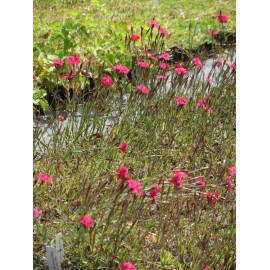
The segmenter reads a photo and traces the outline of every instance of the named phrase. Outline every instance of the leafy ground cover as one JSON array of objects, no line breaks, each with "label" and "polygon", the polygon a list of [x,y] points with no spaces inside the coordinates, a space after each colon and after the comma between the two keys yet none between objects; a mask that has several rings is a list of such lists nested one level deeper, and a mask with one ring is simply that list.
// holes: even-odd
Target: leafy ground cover
[{"label": "leafy ground cover", "polygon": [[[122,42],[118,61],[106,62],[102,66],[99,58],[94,58],[80,47],[79,51],[75,50],[76,46],[62,54],[57,52],[37,61],[37,69],[46,81],[46,91],[52,93],[54,107],[48,107],[48,112],[51,117],[48,124],[35,126],[34,136],[34,269],[47,269],[44,263],[47,245],[54,245],[55,234],[62,232],[65,253],[61,269],[203,269],[231,269],[236,269],[235,208],[236,179],[235,152],[236,62],[229,51],[226,56],[222,55],[222,44],[214,39],[214,51],[217,56],[209,73],[205,75],[202,68],[205,64],[206,56],[204,52],[179,63],[171,62],[172,56],[165,51],[166,34],[160,33],[160,28],[151,25],[149,32],[149,19],[152,1],[145,2],[144,9],[140,1],[128,8],[133,25],[135,13],[139,21],[144,19],[139,9],[147,14],[144,24],[148,27],[137,33],[135,24],[132,33],[129,27],[127,42],[125,31],[118,38],[116,28],[110,35]],[[60,9],[60,2],[51,1],[45,8],[43,1],[34,2],[40,21],[47,20],[53,24],[56,16],[48,16],[48,9],[52,9],[65,22],[63,15],[74,16],[78,8],[94,7],[100,17],[100,34],[106,27],[101,23],[117,8],[116,17],[121,15],[121,7],[100,1],[78,2],[77,9],[67,12],[75,2],[68,2]],[[171,8],[164,5],[165,1],[159,1],[161,5],[158,12],[164,21],[156,20],[169,30],[169,19],[164,15],[167,11],[174,12],[178,5],[171,2]],[[218,1],[212,6],[206,3],[197,11],[212,12],[217,17],[219,13]],[[217,18],[212,18],[217,30],[233,27],[233,20],[218,24]],[[36,83],[36,100],[42,101],[45,94],[41,84]],[[43,144],[42,138],[46,131],[53,128],[51,143]],[[121,52],[127,56],[132,56],[130,65],[125,65]],[[86,94],[82,95],[83,84],[88,86]],[[129,1],[122,1],[125,12]],[[46,67],[46,73],[40,64],[41,60]],[[227,2],[223,10],[233,4]],[[79,121],[77,114],[79,107],[81,116]],[[57,93],[62,90],[63,100]],[[51,50],[49,37],[48,46],[43,46]],[[185,8],[189,15],[192,9]],[[209,20],[200,15],[202,21]],[[129,20],[125,16],[120,21]],[[115,50],[112,56],[118,57]],[[111,6],[110,13],[105,11]],[[41,27],[47,24],[37,23]],[[78,38],[83,36],[79,31]]]}]

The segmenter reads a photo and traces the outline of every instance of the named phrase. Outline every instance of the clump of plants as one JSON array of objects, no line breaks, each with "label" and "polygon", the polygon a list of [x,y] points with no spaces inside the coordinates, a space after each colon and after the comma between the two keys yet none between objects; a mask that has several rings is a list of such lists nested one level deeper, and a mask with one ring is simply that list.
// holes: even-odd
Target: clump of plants
[{"label": "clump of plants", "polygon": [[[48,79],[48,94],[51,98],[48,123],[36,122],[34,136],[34,269],[48,269],[45,262],[46,245],[54,244],[55,235],[60,232],[63,236],[64,258],[60,266],[64,269],[235,269],[235,211],[236,170],[235,161],[235,95],[236,65],[232,53],[223,54],[219,43],[215,42],[216,58],[208,74],[204,74],[205,54],[191,55],[184,61],[174,62],[174,55],[166,50],[163,42],[167,32],[155,20],[151,20],[149,31],[136,31],[132,28],[126,37],[125,46],[131,57],[131,63],[128,67],[122,62],[94,67],[93,61],[75,53],[65,58],[53,58],[49,64],[51,68],[44,80]],[[220,14],[219,22],[226,25],[226,14]]]}]

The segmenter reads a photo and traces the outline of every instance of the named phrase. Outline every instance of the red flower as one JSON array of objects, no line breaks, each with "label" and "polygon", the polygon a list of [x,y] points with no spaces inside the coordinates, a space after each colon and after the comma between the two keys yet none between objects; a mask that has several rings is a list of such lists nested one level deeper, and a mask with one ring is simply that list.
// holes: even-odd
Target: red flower
[{"label": "red flower", "polygon": [[138,62],[138,66],[139,65],[143,68],[148,68],[149,67],[149,63],[145,62]]},{"label": "red flower", "polygon": [[59,122],[61,122],[65,121],[68,117],[66,116],[62,117],[59,117]]},{"label": "red flower", "polygon": [[95,220],[91,219],[91,217],[89,216],[85,216],[83,217],[79,220],[86,228],[90,228],[92,225],[93,224],[95,223]]},{"label": "red flower", "polygon": [[40,215],[40,214],[36,208],[33,209],[33,214],[34,218],[38,218]]},{"label": "red flower", "polygon": [[194,63],[194,65],[196,65],[200,70],[202,68],[202,64],[199,58],[194,58],[192,59]]},{"label": "red flower", "polygon": [[179,74],[179,75],[183,74],[181,75],[186,75],[187,73],[187,69],[184,68],[178,64],[177,67],[176,69],[175,67],[175,72]]},{"label": "red flower", "polygon": [[128,178],[129,178],[128,168],[124,166],[123,167],[118,169],[117,172],[119,173],[118,175],[118,179],[123,180],[127,179]]},{"label": "red flower", "polygon": [[118,71],[119,74],[128,74],[130,70],[126,67],[125,66],[117,65],[115,67],[114,65],[114,70]]},{"label": "red flower", "polygon": [[71,64],[72,65],[79,64],[80,62],[80,57],[76,55],[74,56],[69,56],[67,62]]},{"label": "red flower", "polygon": [[63,76],[65,77],[63,78],[71,80],[74,76],[73,74],[67,74]]},{"label": "red flower", "polygon": [[212,270],[210,268],[206,268],[203,270]]},{"label": "red flower", "polygon": [[52,179],[48,176],[44,174],[40,173],[42,174],[38,174],[38,178],[42,180],[44,182],[50,182],[48,183],[52,182]]},{"label": "red flower", "polygon": [[220,14],[218,17],[219,22],[222,23],[227,23],[228,19],[228,16],[224,14]]},{"label": "red flower", "polygon": [[167,34],[168,36],[168,31],[161,27],[160,28],[160,32],[161,34],[166,36]]},{"label": "red flower", "polygon": [[148,57],[150,60],[156,60],[158,59],[153,56],[149,54]]},{"label": "red flower", "polygon": [[134,180],[130,179],[128,181],[127,179],[129,189],[133,190],[132,191],[132,193],[136,194],[138,196],[142,195],[141,186],[142,185],[138,182]]},{"label": "red flower", "polygon": [[182,180],[183,179],[189,178],[187,177],[189,176],[185,173],[180,171],[175,171],[175,175],[171,180],[172,184],[173,183],[175,189],[178,185],[178,187],[182,187],[184,186]]},{"label": "red flower", "polygon": [[135,266],[129,262],[126,262],[121,265],[121,270],[136,270]]},{"label": "red flower", "polygon": [[187,103],[187,99],[185,98],[180,98],[176,97],[175,99],[178,105],[182,106]]},{"label": "red flower", "polygon": [[236,166],[231,167],[229,168],[230,172],[231,177],[232,176],[236,175]]},{"label": "red flower", "polygon": [[120,151],[126,154],[127,152],[128,144],[124,142],[121,144],[121,146]]},{"label": "red flower", "polygon": [[64,65],[64,61],[63,61],[59,59],[54,59],[54,63],[51,65],[56,67],[60,66],[63,66]]},{"label": "red flower", "polygon": [[132,41],[136,41],[140,39],[140,36],[133,34],[132,34],[130,38]]},{"label": "red flower", "polygon": [[149,92],[149,91],[145,86],[141,85],[140,85],[136,87],[140,90],[142,90],[140,91],[144,94],[148,94]]},{"label": "red flower", "polygon": [[162,191],[159,186],[158,184],[154,183],[153,186],[154,187],[150,192],[150,196],[152,199],[152,204],[155,204],[156,202],[155,200],[158,192],[160,192],[161,194]]},{"label": "red flower", "polygon": [[213,36],[218,35],[218,31],[214,30],[210,30],[209,33],[210,34]]},{"label": "red flower", "polygon": [[156,21],[152,20],[151,21],[150,19],[149,24],[154,26],[155,27],[159,27],[159,25]]},{"label": "red flower", "polygon": [[162,79],[166,81],[168,78],[168,76],[157,75],[157,79]]},{"label": "red flower", "polygon": [[212,195],[209,191],[207,194],[207,200],[209,204],[212,202]]},{"label": "red flower", "polygon": [[159,67],[164,70],[171,68],[170,67],[170,65],[168,65],[165,63],[161,63]]},{"label": "red flower", "polygon": [[162,54],[157,58],[160,59],[169,60],[170,56],[170,54],[166,53]]},{"label": "red flower", "polygon": [[109,76],[105,77],[103,77],[101,81],[103,85],[107,86],[108,87],[112,86],[114,82],[113,81],[111,77]]},{"label": "red flower", "polygon": [[215,64],[216,67],[219,67],[221,64],[220,60],[219,62],[218,60]]},{"label": "red flower", "polygon": [[215,82],[209,78],[205,79],[208,80],[206,81],[210,83]]}]

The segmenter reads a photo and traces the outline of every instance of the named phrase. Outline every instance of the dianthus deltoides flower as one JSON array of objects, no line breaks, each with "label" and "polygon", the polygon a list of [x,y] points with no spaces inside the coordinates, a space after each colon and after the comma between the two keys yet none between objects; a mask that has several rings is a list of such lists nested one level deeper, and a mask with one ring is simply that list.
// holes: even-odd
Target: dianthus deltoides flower
[{"label": "dianthus deltoides flower", "polygon": [[121,146],[120,151],[124,153],[125,155],[127,152],[128,144],[125,142],[123,142],[122,144],[121,142]]},{"label": "dianthus deltoides flower", "polygon": [[224,14],[220,14],[218,17],[219,22],[222,23],[227,23],[228,19],[228,16]]},{"label": "dianthus deltoides flower", "polygon": [[210,30],[209,33],[210,34],[213,36],[214,36],[218,35],[218,31],[214,30]]},{"label": "dianthus deltoides flower", "polygon": [[124,74],[128,74],[130,70],[125,66],[117,65],[112,68],[117,71],[119,72],[117,73]]},{"label": "dianthus deltoides flower", "polygon": [[162,54],[157,58],[160,59],[169,60],[170,56],[170,54],[166,53]]},{"label": "dianthus deltoides flower", "polygon": [[136,41],[140,39],[140,36],[133,34],[132,34],[130,38],[132,41]]},{"label": "dianthus deltoides flower", "polygon": [[175,68],[175,72],[180,75],[186,75],[187,73],[187,69],[186,69],[179,64],[175,66],[177,66],[177,68]]},{"label": "dianthus deltoides flower", "polygon": [[202,68],[202,64],[199,58],[194,58],[192,59],[194,63],[194,65],[196,65],[200,70]]},{"label": "dianthus deltoides flower", "polygon": [[139,65],[143,68],[148,68],[149,67],[149,63],[145,62],[138,62],[138,66]]},{"label": "dianthus deltoides flower", "polygon": [[159,27],[159,25],[155,20],[151,20],[150,19],[149,24],[154,26],[155,27]]},{"label": "dianthus deltoides flower", "polygon": [[171,180],[172,184],[173,182],[174,188],[180,187],[183,187],[184,186],[182,180],[188,178],[188,175],[186,173],[179,171],[175,171],[175,175]]},{"label": "dianthus deltoides flower", "polygon": [[67,62],[71,64],[72,65],[79,64],[80,62],[80,56],[76,55],[74,56],[69,56]]},{"label": "dianthus deltoides flower", "polygon": [[148,94],[149,92],[149,91],[145,86],[141,85],[137,86],[137,88],[144,94]]},{"label": "dianthus deltoides flower", "polygon": [[122,167],[117,170],[118,174],[118,179],[123,180],[128,179],[129,177],[128,168],[124,166]]},{"label": "dianthus deltoides flower", "polygon": [[103,77],[101,81],[103,85],[107,86],[108,87],[112,86],[114,82],[113,81],[111,77],[109,76],[105,77]]},{"label": "dianthus deltoides flower", "polygon": [[54,63],[51,65],[56,67],[60,66],[63,66],[64,65],[64,61],[63,61],[59,59],[54,59]]},{"label": "dianthus deltoides flower", "polygon": [[39,173],[37,177],[44,182],[50,182],[48,183],[52,182],[52,179],[48,176],[45,174],[40,173],[40,175]]},{"label": "dianthus deltoides flower", "polygon": [[128,179],[130,180],[127,180],[128,184],[128,188],[131,189],[132,193],[136,194],[138,196],[142,195],[141,186],[142,185],[138,182],[132,179]]},{"label": "dianthus deltoides flower", "polygon": [[86,228],[90,228],[95,222],[95,220],[94,220],[89,216],[85,216],[83,217],[79,220]]},{"label": "dianthus deltoides flower", "polygon": [[34,218],[38,218],[40,215],[40,214],[36,208],[33,209],[33,214]]},{"label": "dianthus deltoides flower", "polygon": [[152,199],[152,204],[155,204],[156,203],[156,199],[157,193],[161,192],[159,193],[163,192],[162,191],[159,186],[158,184],[154,183],[153,185],[153,189],[149,192],[151,193],[149,194]]},{"label": "dianthus deltoides flower", "polygon": [[186,98],[182,98],[176,97],[175,99],[178,105],[182,106],[187,103],[187,99]]},{"label": "dianthus deltoides flower", "polygon": [[129,262],[126,262],[121,265],[121,270],[136,270],[135,266]]}]

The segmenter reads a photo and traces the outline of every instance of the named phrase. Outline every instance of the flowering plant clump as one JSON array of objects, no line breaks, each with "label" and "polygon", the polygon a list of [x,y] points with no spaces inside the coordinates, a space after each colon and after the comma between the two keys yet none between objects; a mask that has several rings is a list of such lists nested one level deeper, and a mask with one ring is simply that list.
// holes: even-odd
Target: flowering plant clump
[{"label": "flowering plant clump", "polygon": [[89,216],[82,216],[84,217],[80,218],[79,222],[80,220],[80,224],[81,223],[88,229],[89,227],[90,229],[92,225],[95,224],[95,220],[94,220]]},{"label": "flowering plant clump", "polygon": [[108,87],[112,86],[114,82],[113,81],[111,77],[109,76],[105,77],[103,77],[101,81],[103,85],[106,85],[104,86]]}]

